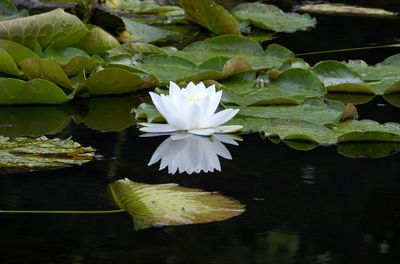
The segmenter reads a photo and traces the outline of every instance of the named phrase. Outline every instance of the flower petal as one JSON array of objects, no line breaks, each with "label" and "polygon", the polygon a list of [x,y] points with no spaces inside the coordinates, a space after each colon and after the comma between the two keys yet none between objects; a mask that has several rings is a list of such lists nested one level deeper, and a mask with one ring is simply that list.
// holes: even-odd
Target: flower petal
[{"label": "flower petal", "polygon": [[202,129],[191,129],[187,131],[189,132],[196,135],[206,136],[213,135],[211,134],[215,133],[215,129],[211,128],[206,128]]},{"label": "flower petal", "polygon": [[226,109],[224,110],[219,112],[215,114],[209,119],[206,122],[206,127],[216,127],[221,125],[225,123],[234,117],[239,111],[239,109]]},{"label": "flower petal", "polygon": [[140,131],[151,133],[159,133],[174,132],[180,130],[169,124],[150,123],[140,123],[138,124],[144,126],[140,128]]},{"label": "flower petal", "polygon": [[165,107],[160,96],[160,95],[157,94],[152,92],[149,92],[150,95],[153,102],[153,103],[162,116],[165,118],[168,116],[168,111]]}]

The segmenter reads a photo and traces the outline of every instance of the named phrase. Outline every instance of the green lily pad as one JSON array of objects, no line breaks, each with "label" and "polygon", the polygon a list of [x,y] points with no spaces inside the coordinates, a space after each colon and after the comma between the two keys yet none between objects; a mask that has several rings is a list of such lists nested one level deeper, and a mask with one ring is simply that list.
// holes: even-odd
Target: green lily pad
[{"label": "green lily pad", "polygon": [[374,96],[376,95],[368,94],[362,94],[354,93],[356,94],[338,93],[328,93],[325,98],[331,100],[335,100],[340,101],[346,104],[349,103],[353,104],[354,105],[359,105],[364,104],[369,102],[376,97]]},{"label": "green lily pad", "polygon": [[197,189],[182,187],[176,184],[147,184],[130,181],[128,178],[123,180],[119,180],[109,185],[111,191],[115,201],[119,207],[126,210],[133,218],[136,230],[157,226],[182,225],[191,224],[206,223],[225,220],[233,217],[239,215],[244,212],[244,205],[233,199],[214,192],[207,192]]},{"label": "green lily pad", "polygon": [[[289,69],[280,74],[276,80],[273,80],[265,84],[261,87],[254,87],[253,91],[249,92],[242,96],[239,95],[231,91],[224,91],[224,102],[229,103],[233,103],[241,106],[260,105],[283,104],[298,104],[310,98],[322,98],[326,93],[326,89],[323,84],[316,75],[311,72],[310,71],[298,68]],[[255,83],[254,79],[251,83]]]},{"label": "green lily pad", "polygon": [[36,170],[51,169],[59,168],[86,163],[94,159],[94,149],[90,147],[83,147],[80,144],[69,139],[64,140],[58,139],[47,139],[46,137],[42,137],[34,139],[30,138],[17,138],[12,140],[6,137],[0,136],[0,168],[2,173],[22,172],[26,171],[27,172]]},{"label": "green lily pad", "polygon": [[400,91],[400,53],[387,58],[383,62],[379,63],[374,66],[370,66],[363,61],[360,60],[356,61],[349,61],[346,65],[350,68],[357,72],[362,78],[367,85],[378,95],[388,94],[395,93]]},{"label": "green lily pad", "polygon": [[4,49],[0,48],[0,73],[4,73],[6,74],[18,76],[22,74],[21,73],[18,68],[13,59]]},{"label": "green lily pad", "polygon": [[196,64],[199,64],[211,58],[219,56],[233,58],[239,58],[245,60],[255,70],[274,68],[280,67],[285,60],[294,57],[294,54],[289,50],[277,44],[272,44],[267,47],[265,51],[263,50],[262,46],[250,38],[241,36],[229,35],[216,36],[218,37],[209,38],[203,41],[196,42],[189,45],[182,50],[177,52],[175,55],[191,61]]},{"label": "green lily pad", "polygon": [[185,12],[185,18],[206,28],[216,34],[233,34],[240,35],[239,25],[236,19],[228,11],[218,4],[213,0],[198,0],[194,1],[188,0],[180,0],[179,3],[183,8]]},{"label": "green lily pad", "polygon": [[134,97],[126,96],[122,97],[98,98],[91,98],[89,102],[89,109],[87,115],[81,121],[88,127],[92,129],[98,130],[102,132],[112,132],[121,131],[125,129],[134,125],[134,121],[130,113],[131,109],[136,105],[136,101]]},{"label": "green lily pad", "polygon": [[300,120],[309,122],[321,125],[333,124],[337,124],[340,120],[342,116],[346,109],[345,105],[343,103],[336,101],[329,101],[326,103],[322,101],[318,100],[308,100],[300,105],[292,106],[262,106],[240,107],[239,115],[244,116],[257,117],[261,118],[288,119]]},{"label": "green lily pad", "polygon": [[167,55],[167,53],[160,48],[154,45],[146,43],[126,43],[115,48],[114,48],[107,51],[110,57],[123,56],[125,55],[132,56],[139,54],[145,54],[143,55],[154,54],[158,54]]},{"label": "green lily pad", "polygon": [[150,43],[172,41],[176,41],[181,39],[183,37],[179,33],[163,29],[145,24],[126,18],[121,18],[127,30],[120,35],[120,39],[123,43],[130,42],[141,42]]},{"label": "green lily pad", "polygon": [[83,50],[92,55],[96,54],[102,56],[106,55],[108,50],[118,47],[120,45],[117,39],[109,33],[103,29],[97,26],[89,25],[90,32],[79,41],[75,46]]},{"label": "green lily pad", "polygon": [[[154,54],[143,57],[137,65],[132,65],[132,67],[148,74],[153,74],[159,81],[161,85],[165,85],[172,81],[178,82],[185,81],[200,81],[209,79],[216,80],[222,79],[243,71],[249,70],[251,66],[241,59],[232,59],[225,57],[215,57],[208,60],[199,65],[199,66],[183,58],[175,56]],[[131,64],[129,60],[127,64]]]},{"label": "green lily pad", "polygon": [[149,123],[153,123],[162,122],[160,123],[166,122],[164,118],[159,112],[155,106],[145,103],[141,103],[137,108],[133,108],[131,112],[131,113],[135,115],[134,118],[137,120],[141,119],[145,119]]},{"label": "green lily pad", "polygon": [[43,79],[34,79],[30,81],[25,81],[17,79],[9,78],[0,78],[0,105],[25,104],[61,104],[68,101],[72,99],[73,95],[66,95],[63,90],[51,82]]},{"label": "green lily pad", "polygon": [[0,21],[3,20],[7,20],[14,19],[16,18],[29,16],[29,14],[27,10],[26,9],[20,10],[18,10],[14,4],[9,0],[2,0],[0,3]]},{"label": "green lily pad", "polygon": [[338,143],[347,142],[371,141],[376,142],[400,142],[400,123],[391,123],[379,124],[378,122],[371,120],[350,120],[339,124],[332,129],[338,136]]},{"label": "green lily pad", "polygon": [[0,135],[11,137],[18,137],[25,136],[36,137],[44,135],[52,135],[61,132],[70,122],[71,118],[69,113],[63,108],[56,106],[19,106],[15,107],[0,107]]},{"label": "green lily pad", "polygon": [[57,9],[49,12],[37,15],[9,20],[4,21],[0,21],[0,38],[7,39],[16,42],[33,49],[35,45],[35,42],[39,44],[42,49],[44,49],[50,45],[61,47],[64,47],[76,43],[88,33],[88,30],[84,24],[75,16],[67,13],[60,9]]},{"label": "green lily pad", "polygon": [[138,74],[123,69],[117,68],[106,68],[92,74],[82,85],[85,86],[89,89],[89,93],[93,95],[99,95],[118,94],[129,93],[157,85],[157,80],[151,75],[144,78]]},{"label": "green lily pad", "polygon": [[21,64],[21,68],[24,73],[28,78],[29,80],[33,80],[37,78],[41,78],[46,79],[60,86],[69,90],[73,91],[75,90],[71,82],[66,74],[57,62],[50,60],[46,59],[30,58],[31,59],[26,59],[19,64]]},{"label": "green lily pad", "polygon": [[388,142],[358,142],[356,143],[347,143],[339,144],[337,148],[338,153],[346,157],[353,158],[381,158],[389,156],[398,153],[400,150],[400,143]]},{"label": "green lily pad", "polygon": [[260,3],[242,3],[235,7],[232,11],[234,15],[240,20],[244,21],[248,20],[254,25],[263,29],[271,30],[277,32],[294,32],[298,30],[304,30],[308,28],[316,26],[316,22],[315,18],[311,18],[308,14],[286,13],[277,7],[273,5],[269,5]]},{"label": "green lily pad", "polygon": [[352,93],[371,94],[375,94],[375,92],[365,84],[360,75],[355,71],[343,64],[337,61],[324,61],[316,64],[311,70],[317,75],[327,88],[329,92],[338,93]]},{"label": "green lily pad", "polygon": [[18,64],[22,61],[26,59],[36,57],[37,59],[38,55],[36,53],[29,49],[15,42],[9,41],[4,39],[0,39],[0,48],[7,52],[12,58],[16,64]]},{"label": "green lily pad", "polygon": [[287,141],[298,141],[313,142],[319,144],[327,145],[336,144],[336,137],[335,133],[328,128],[317,124],[305,121],[300,120],[288,119],[265,119],[264,124],[259,130],[261,136],[266,137],[278,137],[282,140]]}]

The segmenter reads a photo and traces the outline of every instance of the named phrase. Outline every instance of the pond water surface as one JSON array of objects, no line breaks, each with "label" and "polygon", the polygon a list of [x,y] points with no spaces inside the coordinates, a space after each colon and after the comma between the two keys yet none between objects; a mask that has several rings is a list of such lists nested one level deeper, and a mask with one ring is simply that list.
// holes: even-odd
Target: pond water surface
[{"label": "pond water surface", "polygon": [[[215,191],[233,197],[246,205],[246,212],[239,216],[225,221],[207,224],[134,230],[131,217],[125,213],[86,215],[77,214],[61,215],[37,214],[0,214],[0,263],[91,263],[294,263],[400,263],[400,164],[399,153],[381,159],[352,159],[338,153],[337,147],[319,147],[311,151],[297,151],[282,143],[275,144],[257,134],[244,135],[238,147],[227,145],[233,160],[220,159],[222,172],[170,175],[166,170],[158,171],[159,164],[147,166],[154,151],[165,138],[142,138],[129,115],[130,109],[141,101],[132,96],[78,100],[64,107],[0,107],[0,123],[20,124],[13,131],[2,128],[0,133],[4,135],[35,135],[48,134],[63,138],[71,137],[81,144],[94,147],[104,157],[79,167],[29,173],[0,175],[0,208],[4,210],[104,210],[117,208],[106,187],[109,183],[122,178],[148,183],[178,183],[183,186]],[[393,43],[400,37],[400,20],[318,16],[318,26],[314,30],[279,36],[274,42],[285,46],[297,53],[324,50]],[[381,122],[400,122],[400,110],[379,97],[358,107],[360,118],[369,118]],[[376,63],[393,54],[400,53],[400,49],[377,49],[365,51],[324,54],[303,57],[311,64],[324,59],[363,59],[370,63]],[[400,3],[394,1],[346,1],[368,4],[400,11]]]}]

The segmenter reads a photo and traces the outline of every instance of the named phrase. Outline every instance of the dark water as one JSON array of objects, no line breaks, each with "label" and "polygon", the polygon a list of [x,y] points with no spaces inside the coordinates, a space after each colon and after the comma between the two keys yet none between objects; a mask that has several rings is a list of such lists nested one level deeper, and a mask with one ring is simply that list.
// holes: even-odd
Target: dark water
[{"label": "dark water", "polygon": [[[158,171],[158,165],[147,167],[151,155],[164,138],[140,138],[136,127],[130,127],[129,109],[140,101],[129,96],[122,98],[98,98],[62,107],[23,108],[25,107],[0,108],[0,120],[21,119],[20,128],[10,134],[28,130],[32,135],[52,131],[62,138],[72,136],[77,142],[95,147],[104,158],[78,167],[16,175],[0,175],[0,209],[85,210],[99,210],[114,209],[115,205],[107,190],[107,185],[115,180],[127,177],[132,180],[149,183],[175,182],[185,186],[220,192],[233,197],[247,205],[247,211],[238,217],[216,223],[176,227],[152,228],[135,232],[130,216],[124,213],[97,215],[0,215],[0,263],[205,263],[400,263],[400,165],[399,154],[380,159],[351,159],[338,154],[336,147],[320,147],[308,152],[296,151],[283,144],[275,144],[256,135],[244,135],[240,146],[228,146],[234,160],[221,160],[222,173],[170,176],[166,171]],[[296,52],[301,52],[391,43],[400,37],[400,20],[329,17],[320,16],[317,29],[283,36],[275,40]],[[370,118],[381,122],[400,121],[400,109],[393,107],[379,97],[366,104],[358,107],[361,118]],[[343,59],[358,58],[374,63],[400,51],[395,49],[378,50],[305,57],[311,63],[324,59]],[[398,1],[368,1],[374,5],[400,10]],[[119,132],[99,132],[106,131],[123,130]],[[69,119],[73,113],[75,122]]]}]

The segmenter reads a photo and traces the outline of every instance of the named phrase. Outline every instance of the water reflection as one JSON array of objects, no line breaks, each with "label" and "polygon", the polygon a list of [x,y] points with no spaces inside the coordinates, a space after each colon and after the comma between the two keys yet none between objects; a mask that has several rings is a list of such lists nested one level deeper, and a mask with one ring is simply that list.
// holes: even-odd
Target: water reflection
[{"label": "water reflection", "polygon": [[161,170],[168,167],[168,173],[173,174],[177,172],[182,173],[186,172],[188,174],[204,172],[214,172],[214,170],[221,171],[219,156],[226,159],[233,159],[229,151],[223,143],[233,145],[238,145],[237,140],[241,140],[241,138],[237,136],[224,134],[215,134],[209,137],[199,136],[188,133],[178,133],[170,136],[160,144],[152,156],[148,164],[149,166],[154,164],[161,160],[159,170]]}]

